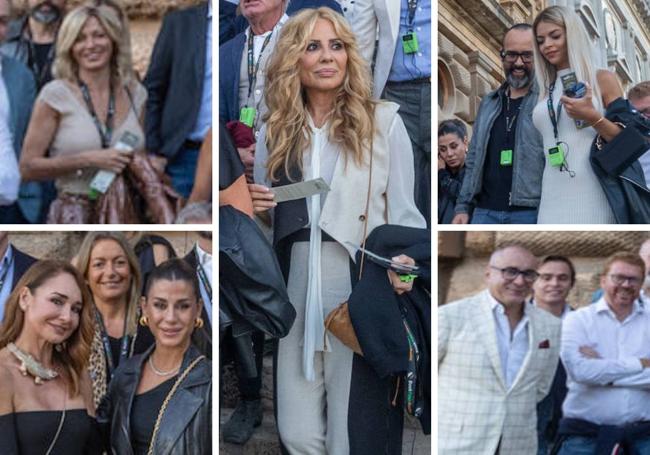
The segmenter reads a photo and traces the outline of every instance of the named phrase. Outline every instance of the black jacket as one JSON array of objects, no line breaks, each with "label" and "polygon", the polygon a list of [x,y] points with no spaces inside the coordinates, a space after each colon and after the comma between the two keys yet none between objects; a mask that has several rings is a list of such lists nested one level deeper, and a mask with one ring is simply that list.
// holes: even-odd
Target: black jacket
[{"label": "black jacket", "polygon": [[[409,292],[397,296],[386,276],[386,269],[366,259],[361,280],[355,285],[348,301],[351,320],[364,355],[364,359],[370,364],[380,378],[402,374],[407,370],[409,353],[406,331],[402,319],[406,320],[414,336],[420,352],[420,360],[417,366],[419,400],[424,406],[424,411],[420,419],[425,434],[430,432],[431,406],[430,382],[431,378],[431,361],[430,357],[431,339],[430,259],[431,243],[431,234],[430,230],[392,225],[383,225],[374,229],[368,237],[366,244],[366,249],[381,256],[389,258],[403,253],[415,260],[420,269],[421,276],[415,279],[413,289]],[[356,264],[360,264],[361,253],[358,251]]]},{"label": "black jacket", "polygon": [[[201,353],[205,354],[208,358],[212,359],[212,331],[211,320],[207,312],[206,306],[203,304],[201,312],[201,317],[204,322],[203,328],[199,331],[198,329],[194,331],[193,337],[193,341]],[[193,248],[183,259],[191,266],[193,270],[197,270],[198,260],[195,248]]]},{"label": "black jacket", "polygon": [[605,143],[599,151],[596,140],[592,145],[590,153],[590,162],[593,170],[600,182],[618,224],[645,224],[650,223],[650,190],[646,182],[643,170],[638,160],[640,156],[650,150],[650,122],[630,106],[629,102],[621,97],[609,104],[605,115],[608,120],[624,124],[626,128],[609,143]]},{"label": "black jacket", "polygon": [[171,12],[165,16],[152,52],[151,61],[144,82],[148,95],[146,106],[146,146],[149,151],[172,159],[179,151],[195,125],[200,109],[203,90],[206,59],[206,38],[208,22],[208,2],[204,1],[197,6]]},{"label": "black jacket", "polygon": [[[212,367],[209,359],[205,358],[196,364],[174,393],[162,418],[153,451],[157,455],[207,455],[212,453],[211,404]],[[109,453],[120,455],[132,455],[130,419],[133,401],[145,362],[152,351],[153,347],[147,352],[133,357],[118,367],[107,394],[97,410],[97,420],[102,429]],[[192,361],[201,355],[192,344],[185,354],[180,371],[182,373]]]},{"label": "black jacket", "polygon": [[438,170],[438,224],[450,224],[455,214],[455,204],[461,188],[465,171],[464,165],[457,174],[452,174],[447,168]]},{"label": "black jacket", "polygon": [[14,289],[17,283],[22,276],[38,259],[24,253],[12,245],[13,252],[14,258],[14,271],[12,283],[12,289]]}]

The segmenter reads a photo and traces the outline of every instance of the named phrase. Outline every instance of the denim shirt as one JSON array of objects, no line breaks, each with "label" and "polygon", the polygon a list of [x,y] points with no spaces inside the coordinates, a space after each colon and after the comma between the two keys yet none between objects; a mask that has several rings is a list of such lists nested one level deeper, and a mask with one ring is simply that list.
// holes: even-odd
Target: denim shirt
[{"label": "denim shirt", "polygon": [[[539,92],[536,82],[533,82],[531,88],[524,98],[521,108],[521,113],[518,117],[515,138],[512,185],[509,198],[511,206],[538,207],[540,199],[542,179],[545,162],[542,137],[532,122],[532,112],[538,100]],[[509,85],[505,83],[496,90],[489,93],[482,99],[473,128],[473,133],[465,163],[466,169],[461,190],[455,209],[456,213],[469,213],[474,206],[476,196],[481,192],[487,148],[493,124],[501,112],[502,106],[501,98]]]}]

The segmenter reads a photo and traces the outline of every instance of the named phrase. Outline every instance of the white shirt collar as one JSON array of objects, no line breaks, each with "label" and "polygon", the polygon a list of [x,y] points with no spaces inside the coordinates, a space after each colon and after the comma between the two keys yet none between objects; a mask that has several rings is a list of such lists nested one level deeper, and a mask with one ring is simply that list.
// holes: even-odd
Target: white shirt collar
[{"label": "white shirt collar", "polygon": [[[492,295],[489,290],[487,292],[490,304],[490,308],[494,311],[498,311],[502,314],[506,313],[505,312],[505,307],[494,297]],[[529,310],[525,300],[522,302],[523,308],[523,313],[524,317],[527,317]]]},{"label": "white shirt collar", "polygon": [[[614,318],[616,316],[609,306],[605,299],[604,294],[597,302],[593,304],[595,307],[596,313],[610,312]],[[643,313],[645,310],[643,306],[639,302],[639,298],[634,301],[632,312],[629,317],[636,313]]]},{"label": "white shirt collar", "polygon": [[203,265],[207,263],[212,260],[212,255],[202,249],[201,248],[197,242],[196,245],[196,251],[197,257],[199,264]]}]

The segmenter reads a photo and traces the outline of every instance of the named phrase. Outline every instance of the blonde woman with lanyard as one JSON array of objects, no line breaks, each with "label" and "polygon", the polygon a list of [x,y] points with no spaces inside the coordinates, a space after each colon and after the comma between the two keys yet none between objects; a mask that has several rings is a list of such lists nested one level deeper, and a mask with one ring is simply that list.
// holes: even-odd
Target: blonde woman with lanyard
[{"label": "blonde woman with lanyard", "polygon": [[211,391],[212,379],[211,362],[193,345],[193,332],[203,326],[198,284],[195,272],[183,259],[172,259],[163,263],[152,271],[147,282],[142,303],[142,315],[139,323],[149,326],[155,338],[155,345],[145,353],[131,358],[119,367],[108,392],[97,413],[99,422],[105,431],[109,453],[141,455],[200,455],[212,453],[211,434]]},{"label": "blonde woman with lanyard", "polygon": [[145,327],[138,327],[138,305],[141,289],[141,281],[138,261],[124,235],[118,232],[90,232],[85,236],[74,264],[84,276],[94,304],[95,335],[93,340],[89,366],[93,387],[94,400],[97,405],[105,393],[117,367],[133,354],[142,352],[148,348],[153,340]]},{"label": "blonde woman with lanyard", "polygon": [[[603,114],[610,102],[624,95],[614,73],[604,70],[597,70],[590,59],[591,45],[582,22],[575,13],[564,7],[552,6],[539,13],[534,22],[533,29],[537,44],[534,49],[535,73],[540,89],[540,99],[533,111],[533,122],[542,135],[546,160],[542,181],[542,190],[537,223],[557,223],[590,224],[615,223],[614,215],[603,190],[589,163],[591,145],[598,134],[608,143],[621,131],[620,127],[606,119]],[[573,72],[575,81],[584,83],[586,89],[581,97],[569,97],[565,92],[563,81],[570,77]]]}]

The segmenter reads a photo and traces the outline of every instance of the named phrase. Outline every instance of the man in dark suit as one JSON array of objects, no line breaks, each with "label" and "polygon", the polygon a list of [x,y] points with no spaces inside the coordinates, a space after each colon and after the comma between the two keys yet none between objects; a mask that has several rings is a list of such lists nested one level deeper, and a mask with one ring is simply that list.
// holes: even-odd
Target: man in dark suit
[{"label": "man in dark suit", "polygon": [[199,238],[193,249],[183,259],[196,271],[203,304],[201,317],[204,322],[203,330],[208,341],[205,354],[211,357],[212,321],[212,235],[210,231],[202,231],[198,233]]},{"label": "man in dark suit", "polygon": [[37,259],[22,252],[9,243],[8,232],[4,231],[0,231],[0,322],[4,317],[4,309],[5,303],[12,290],[14,289],[18,281],[26,271]]},{"label": "man in dark suit", "polygon": [[154,47],[149,68],[144,83],[148,92],[145,123],[147,149],[157,157],[154,161],[170,175],[174,188],[185,197],[189,196],[192,188],[200,147],[210,127],[212,94],[211,89],[212,72],[211,51],[211,32],[212,10],[210,2],[204,1],[197,6],[172,12],[165,17]]}]

